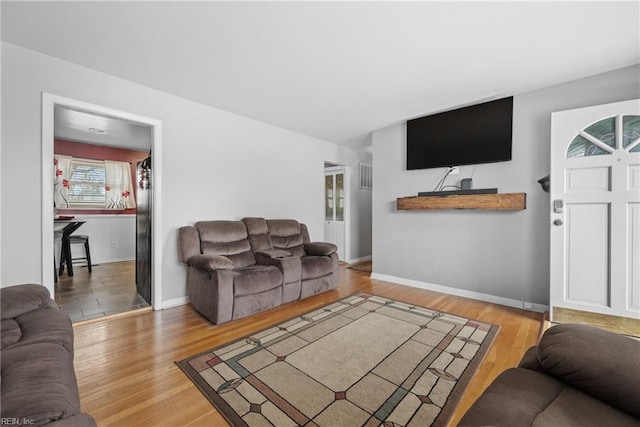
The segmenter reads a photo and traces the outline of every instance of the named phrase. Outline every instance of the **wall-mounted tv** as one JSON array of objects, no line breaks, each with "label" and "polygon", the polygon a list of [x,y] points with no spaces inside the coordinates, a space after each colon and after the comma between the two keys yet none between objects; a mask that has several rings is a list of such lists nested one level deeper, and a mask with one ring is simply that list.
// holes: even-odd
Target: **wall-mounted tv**
[{"label": "wall-mounted tv", "polygon": [[509,161],[512,157],[512,133],[513,97],[509,97],[414,119],[407,121],[407,170]]}]

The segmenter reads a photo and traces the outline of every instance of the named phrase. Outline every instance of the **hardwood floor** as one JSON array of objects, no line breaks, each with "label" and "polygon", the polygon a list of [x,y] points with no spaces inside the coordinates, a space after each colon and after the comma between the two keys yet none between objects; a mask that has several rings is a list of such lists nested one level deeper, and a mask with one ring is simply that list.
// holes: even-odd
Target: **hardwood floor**
[{"label": "hardwood floor", "polygon": [[340,286],[335,290],[249,317],[218,326],[211,324],[187,305],[161,311],[147,311],[125,317],[111,318],[75,325],[75,366],[80,391],[82,410],[93,415],[100,426],[221,426],[228,424],[174,362],[319,307],[352,294],[360,290],[500,325],[501,329],[484,360],[463,396],[450,425],[456,425],[462,415],[494,378],[505,369],[516,365],[526,350],[537,342],[543,318],[541,314],[370,279],[368,274],[340,266]]},{"label": "hardwood floor", "polygon": [[55,287],[55,300],[62,310],[68,313],[73,322],[79,322],[116,314],[124,313],[151,306],[137,293],[136,287],[135,268],[135,260],[93,265],[91,274],[85,266],[74,266],[74,276],[63,275],[59,277]]}]

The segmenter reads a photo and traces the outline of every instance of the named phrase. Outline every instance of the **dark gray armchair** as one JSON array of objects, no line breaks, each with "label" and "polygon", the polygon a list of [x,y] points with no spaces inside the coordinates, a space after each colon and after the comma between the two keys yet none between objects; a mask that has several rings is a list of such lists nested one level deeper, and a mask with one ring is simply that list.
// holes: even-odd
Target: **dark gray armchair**
[{"label": "dark gray armchair", "polygon": [[23,284],[0,289],[1,315],[1,365],[2,369],[1,386],[1,415],[3,425],[35,425],[91,427],[96,425],[95,420],[88,414],[81,412],[78,390],[73,362],[74,353],[72,324],[67,314],[59,310],[45,287],[37,284]]}]

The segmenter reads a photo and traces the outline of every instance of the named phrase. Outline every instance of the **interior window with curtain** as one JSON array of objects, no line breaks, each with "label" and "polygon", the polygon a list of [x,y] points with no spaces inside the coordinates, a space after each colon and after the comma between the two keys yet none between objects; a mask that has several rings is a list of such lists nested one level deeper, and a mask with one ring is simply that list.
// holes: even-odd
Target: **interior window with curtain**
[{"label": "interior window with curtain", "polygon": [[71,168],[69,178],[69,205],[73,208],[94,208],[103,209],[105,205],[105,163],[101,161],[78,159],[73,159],[71,163]]},{"label": "interior window with curtain", "polygon": [[71,168],[72,157],[63,155],[54,155],[54,207],[61,209],[70,208],[69,197],[69,180]]},{"label": "interior window with curtain", "polygon": [[130,164],[125,162],[107,161],[82,159],[61,155],[54,155],[54,202],[57,209],[103,209],[124,210],[136,207],[131,176]]},{"label": "interior window with curtain", "polygon": [[105,161],[106,171],[106,209],[128,209],[136,207],[131,176],[131,171],[129,163],[123,162]]}]

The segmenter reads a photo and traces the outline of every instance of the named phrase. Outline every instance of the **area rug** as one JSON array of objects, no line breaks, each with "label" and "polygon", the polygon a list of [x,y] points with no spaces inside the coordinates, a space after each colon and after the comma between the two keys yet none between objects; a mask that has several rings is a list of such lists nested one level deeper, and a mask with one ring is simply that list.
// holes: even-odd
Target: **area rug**
[{"label": "area rug", "polygon": [[497,326],[369,294],[360,293],[235,341],[178,362],[179,366],[232,426],[415,426],[444,426],[450,418],[461,395],[491,344],[498,330]]}]

